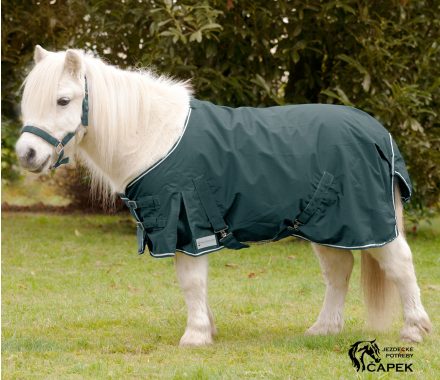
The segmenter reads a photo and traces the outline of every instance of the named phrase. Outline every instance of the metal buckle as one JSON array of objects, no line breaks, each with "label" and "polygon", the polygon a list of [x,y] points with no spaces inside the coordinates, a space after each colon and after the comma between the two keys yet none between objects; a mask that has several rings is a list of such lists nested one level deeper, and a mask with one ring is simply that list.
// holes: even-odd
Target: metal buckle
[{"label": "metal buckle", "polygon": [[63,144],[61,142],[58,144],[59,145],[55,147],[55,152],[56,150],[57,155],[60,155],[64,148]]},{"label": "metal buckle", "polygon": [[138,228],[142,229],[143,232],[145,229],[142,223],[142,222],[137,221],[136,223]]},{"label": "metal buckle", "polygon": [[131,200],[127,200],[127,202],[126,202],[128,207],[131,208],[135,209],[137,208],[137,204],[136,201]]},{"label": "metal buckle", "polygon": [[220,238],[223,239],[229,235],[231,234],[231,232],[227,232],[227,231],[229,227],[226,225],[227,226],[223,229],[214,231],[214,233],[216,233],[220,234]]},{"label": "metal buckle", "polygon": [[293,226],[292,226],[295,231],[297,231],[299,228],[303,223],[302,223],[297,219],[295,219],[293,223]]}]

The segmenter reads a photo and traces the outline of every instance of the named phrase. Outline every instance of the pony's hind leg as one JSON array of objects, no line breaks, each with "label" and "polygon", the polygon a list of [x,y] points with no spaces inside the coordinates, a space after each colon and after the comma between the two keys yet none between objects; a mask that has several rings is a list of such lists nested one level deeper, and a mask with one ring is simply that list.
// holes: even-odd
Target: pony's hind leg
[{"label": "pony's hind leg", "polygon": [[188,316],[186,330],[180,341],[180,346],[200,346],[210,344],[213,342],[212,336],[216,333],[213,317],[208,305],[207,294],[208,266],[208,258],[206,255],[198,257],[193,257],[180,253],[176,253],[176,268],[178,280],[183,291],[188,311]]},{"label": "pony's hind leg", "polygon": [[343,312],[346,294],[348,290],[349,281],[353,266],[353,256],[351,251],[322,246],[315,244],[311,244],[319,260],[321,268],[326,284],[326,289],[324,303],[318,318],[316,322],[307,330],[306,335],[319,335],[334,334],[338,333],[342,330],[344,322],[343,317]]},{"label": "pony's hind leg", "polygon": [[427,314],[421,302],[420,294],[420,290],[417,284],[416,277],[413,265],[411,250],[401,233],[395,240],[382,247],[368,250],[368,252],[379,264],[380,268],[384,271],[386,276],[394,282],[399,292],[401,301],[403,306],[404,320],[404,326],[401,332],[401,338],[406,341],[413,342],[422,342],[424,333],[429,333],[431,329],[431,323]]},{"label": "pony's hind leg", "polygon": [[[403,307],[404,321],[404,326],[401,332],[401,338],[406,341],[413,342],[421,342],[423,339],[423,334],[431,331],[432,326],[429,318],[421,302],[420,293],[412,260],[412,254],[409,246],[404,237],[403,208],[399,188],[396,184],[395,189],[395,195],[396,217],[399,235],[395,240],[382,247],[368,250],[368,252],[378,263],[381,269],[385,272],[385,276],[392,280],[398,289]],[[369,285],[374,288],[374,284]]]}]

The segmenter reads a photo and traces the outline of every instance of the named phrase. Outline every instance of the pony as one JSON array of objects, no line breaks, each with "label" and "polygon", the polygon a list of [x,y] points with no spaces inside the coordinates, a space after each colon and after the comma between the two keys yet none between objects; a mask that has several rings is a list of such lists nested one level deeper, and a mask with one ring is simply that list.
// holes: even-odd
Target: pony
[{"label": "pony", "polygon": [[368,355],[377,363],[379,363],[381,359],[380,356],[380,350],[376,343],[375,344],[376,339],[370,341],[361,341],[357,342],[350,347],[349,351],[349,355],[352,361],[353,366],[355,367],[357,371],[361,370],[364,371],[365,369],[364,356]]},{"label": "pony", "polygon": [[[192,94],[191,84],[147,71],[129,71],[118,69],[80,50],[70,49],[66,51],[50,52],[37,45],[34,52],[35,65],[25,80],[21,106],[23,123],[35,130],[24,129],[16,144],[16,151],[20,164],[29,171],[42,174],[66,161],[62,156],[74,156],[88,168],[92,177],[92,188],[104,196],[123,192],[127,184],[160,161],[175,146],[183,132]],[[395,185],[394,196],[398,233],[394,240],[380,247],[361,249],[361,265],[363,289],[370,326],[382,331],[390,325],[392,313],[392,300],[396,298],[396,288],[403,306],[404,324],[400,334],[403,341],[422,342],[424,334],[431,331],[431,322],[422,304],[413,264],[411,250],[404,237],[403,210],[399,187]],[[192,257],[176,251],[175,264],[177,275],[187,306],[187,325],[180,342],[180,346],[201,346],[211,344],[216,333],[214,319],[208,303],[207,281],[208,277],[208,255]],[[344,304],[354,260],[351,250],[332,247],[312,243],[313,250],[318,258],[326,285],[323,305],[315,323],[305,333],[309,335],[337,334],[342,330],[344,322],[343,314]],[[84,109],[88,107],[88,117],[84,121]]]}]

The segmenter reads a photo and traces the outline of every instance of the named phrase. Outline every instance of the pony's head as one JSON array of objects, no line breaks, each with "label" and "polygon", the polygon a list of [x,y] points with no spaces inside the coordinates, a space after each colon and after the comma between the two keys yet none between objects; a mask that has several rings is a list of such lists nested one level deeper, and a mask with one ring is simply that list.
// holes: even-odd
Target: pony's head
[{"label": "pony's head", "polygon": [[86,86],[84,57],[82,52],[77,50],[68,50],[64,52],[49,52],[37,45],[34,54],[35,66],[25,80],[21,108],[24,127],[16,145],[16,151],[21,165],[28,170],[37,173],[42,173],[67,161],[62,157],[71,151],[73,145],[81,140],[84,134],[84,128],[87,124],[87,118],[84,118],[83,110],[86,97]]}]

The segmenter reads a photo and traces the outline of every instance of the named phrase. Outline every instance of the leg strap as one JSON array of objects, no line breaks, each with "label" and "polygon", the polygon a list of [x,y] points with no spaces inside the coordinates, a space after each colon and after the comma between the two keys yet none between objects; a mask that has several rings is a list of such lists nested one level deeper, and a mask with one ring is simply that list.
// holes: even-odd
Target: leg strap
[{"label": "leg strap", "polygon": [[228,232],[229,227],[225,222],[221,214],[218,206],[206,181],[201,179],[197,180],[193,180],[194,185],[204,210],[213,228],[214,232],[220,236],[219,242],[224,246],[228,248],[237,250],[238,249],[246,248],[249,246],[238,241],[230,231]]},{"label": "leg strap", "polygon": [[333,182],[334,176],[328,172],[324,171],[319,183],[311,199],[305,208],[293,221],[289,228],[298,231],[302,225],[306,224],[312,217],[317,211],[322,204],[325,199],[327,193],[330,186]]}]

